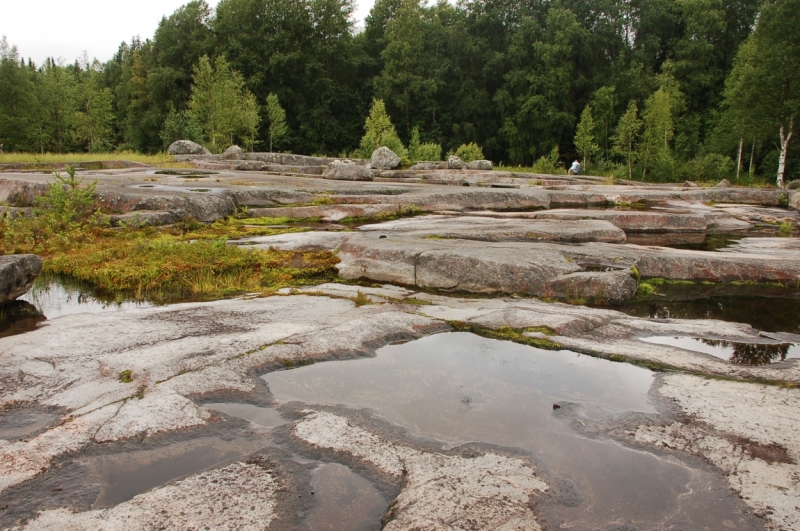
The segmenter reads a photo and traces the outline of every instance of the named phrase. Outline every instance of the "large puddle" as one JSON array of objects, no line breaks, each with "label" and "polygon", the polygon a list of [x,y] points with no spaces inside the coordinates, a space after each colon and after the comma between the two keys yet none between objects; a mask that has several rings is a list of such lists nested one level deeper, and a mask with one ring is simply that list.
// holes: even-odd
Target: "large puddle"
[{"label": "large puddle", "polygon": [[712,355],[735,364],[754,366],[800,358],[800,345],[788,344],[751,344],[701,338],[678,336],[654,336],[640,339],[646,342],[676,347],[688,350]]},{"label": "large puddle", "polygon": [[458,333],[447,333],[380,349],[375,358],[323,363],[292,370],[271,373],[263,377],[275,397],[282,402],[292,401],[372,409],[390,422],[408,428],[413,435],[434,438],[451,447],[472,441],[528,450],[545,469],[577,484],[585,500],[576,506],[555,505],[547,511],[562,529],[587,530],[604,529],[612,525],[628,523],[647,529],[686,526],[690,529],[717,529],[725,519],[732,529],[752,529],[739,514],[737,500],[728,494],[720,478],[704,470],[692,468],[674,459],[631,449],[607,439],[591,439],[577,434],[554,409],[554,405],[578,404],[587,424],[625,412],[656,412],[648,394],[655,374],[632,365],[618,364],[565,351],[555,352]]}]

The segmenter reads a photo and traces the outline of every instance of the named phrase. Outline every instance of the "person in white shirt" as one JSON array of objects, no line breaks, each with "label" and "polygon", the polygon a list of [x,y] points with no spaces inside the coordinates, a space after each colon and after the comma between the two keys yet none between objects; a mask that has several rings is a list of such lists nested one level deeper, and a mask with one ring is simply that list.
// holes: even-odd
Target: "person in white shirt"
[{"label": "person in white shirt", "polygon": [[571,175],[577,175],[580,173],[581,167],[579,160],[575,160],[572,165],[569,171],[570,176]]}]

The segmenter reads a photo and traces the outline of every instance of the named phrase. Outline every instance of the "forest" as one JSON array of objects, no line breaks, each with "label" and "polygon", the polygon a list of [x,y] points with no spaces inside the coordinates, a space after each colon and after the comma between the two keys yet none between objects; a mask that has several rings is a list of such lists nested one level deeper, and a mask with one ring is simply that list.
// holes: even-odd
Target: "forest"
[{"label": "forest", "polygon": [[457,5],[416,0],[378,0],[362,27],[354,22],[352,0],[221,0],[215,10],[202,0],[194,0],[161,21],[153,39],[125,41],[106,63],[84,57],[69,64],[50,58],[41,66],[23,58],[5,38],[0,42],[0,139],[6,152],[162,152],[174,139],[191,138],[218,152],[235,142],[252,149],[335,156],[359,155],[369,111],[385,110],[402,144],[430,157],[455,152],[460,146],[478,144],[486,158],[507,166],[527,166],[543,173],[556,173],[577,157],[594,173],[649,181],[716,180],[726,178],[742,184],[800,179],[800,150],[792,148],[800,102],[800,0],[461,0]]}]

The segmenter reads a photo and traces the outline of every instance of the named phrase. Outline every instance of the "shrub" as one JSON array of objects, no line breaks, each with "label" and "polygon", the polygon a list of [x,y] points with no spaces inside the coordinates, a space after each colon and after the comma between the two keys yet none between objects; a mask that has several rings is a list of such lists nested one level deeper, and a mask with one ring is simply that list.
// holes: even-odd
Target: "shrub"
[{"label": "shrub", "polygon": [[679,174],[677,180],[685,180],[715,182],[721,181],[723,179],[732,179],[735,175],[735,163],[730,157],[714,153],[710,153],[694,159],[685,164],[682,170]]},{"label": "shrub", "polygon": [[475,143],[461,145],[453,154],[459,157],[463,161],[467,163],[477,160],[484,160],[485,158],[481,147]]},{"label": "shrub", "polygon": [[547,157],[542,157],[535,162],[532,168],[535,173],[555,175],[566,173],[558,166],[559,152],[557,145],[551,151]]},{"label": "shrub", "polygon": [[415,127],[412,131],[412,134],[408,150],[408,156],[411,161],[441,161],[442,148],[440,144],[432,143],[421,143],[419,128]]}]

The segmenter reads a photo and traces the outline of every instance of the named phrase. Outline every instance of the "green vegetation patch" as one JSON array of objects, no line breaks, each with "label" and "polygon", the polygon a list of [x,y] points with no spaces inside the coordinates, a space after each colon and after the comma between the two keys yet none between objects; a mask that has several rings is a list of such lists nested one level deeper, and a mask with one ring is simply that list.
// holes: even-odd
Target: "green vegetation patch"
[{"label": "green vegetation patch", "polygon": [[561,345],[548,339],[530,337],[523,335],[524,330],[519,330],[508,327],[501,327],[495,330],[472,324],[466,323],[459,321],[447,321],[447,324],[459,332],[467,332],[493,339],[510,341],[538,348],[549,350],[560,350],[564,348]]}]

